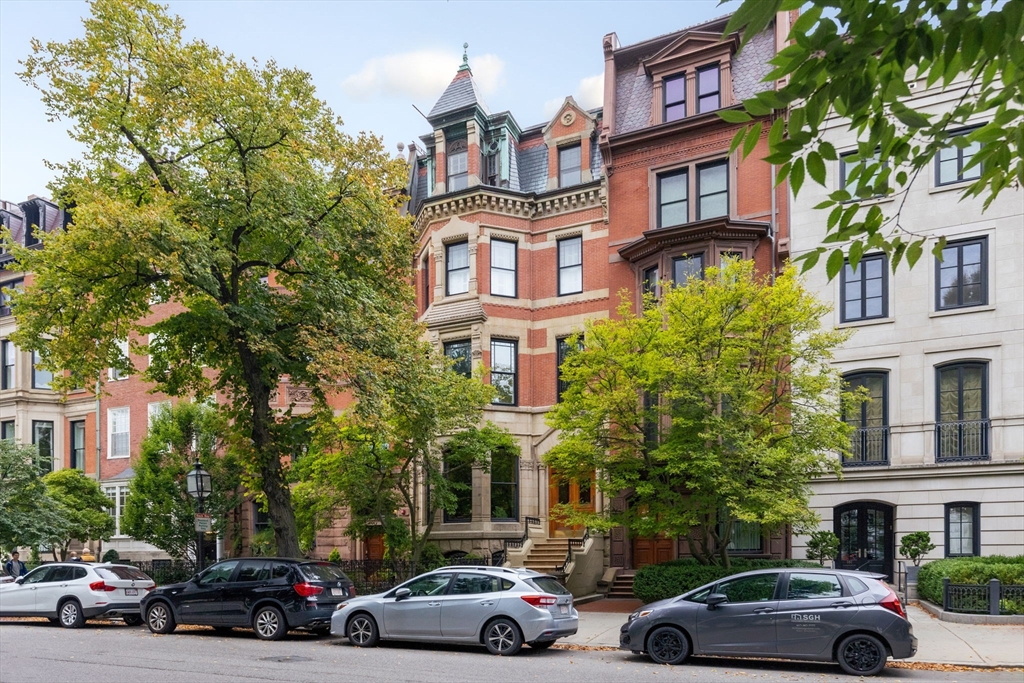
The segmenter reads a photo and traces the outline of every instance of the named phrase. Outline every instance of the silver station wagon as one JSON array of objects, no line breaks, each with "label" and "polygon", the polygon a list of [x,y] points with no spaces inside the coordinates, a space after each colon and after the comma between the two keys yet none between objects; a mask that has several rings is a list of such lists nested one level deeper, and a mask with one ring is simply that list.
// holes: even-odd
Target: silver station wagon
[{"label": "silver station wagon", "polygon": [[682,664],[691,654],[788,659],[838,663],[846,673],[863,676],[876,675],[884,669],[888,656],[898,659],[912,657],[917,651],[917,640],[896,593],[882,581],[883,575],[852,571],[804,569],[767,569],[733,575],[676,597],[646,605],[629,616],[620,633],[620,649],[646,654],[657,663]]},{"label": "silver station wagon", "polygon": [[526,569],[472,566],[457,566],[444,568],[418,576],[385,593],[352,598],[339,605],[331,620],[331,634],[346,637],[356,647],[373,647],[382,639],[484,645],[492,654],[508,656],[516,654],[524,644],[540,649],[550,647],[559,638],[576,634],[578,627],[578,614],[573,605],[572,596],[555,578]]}]

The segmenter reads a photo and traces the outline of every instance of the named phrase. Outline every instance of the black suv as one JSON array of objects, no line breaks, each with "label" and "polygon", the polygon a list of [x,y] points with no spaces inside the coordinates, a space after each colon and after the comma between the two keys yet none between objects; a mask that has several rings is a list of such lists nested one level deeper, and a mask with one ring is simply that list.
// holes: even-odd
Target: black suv
[{"label": "black suv", "polygon": [[331,563],[277,558],[239,558],[224,560],[213,565],[187,582],[158,587],[144,597],[141,603],[141,611],[150,630],[159,634],[171,633],[178,624],[201,624],[227,631],[236,626],[252,628],[260,639],[279,640],[289,629],[302,629],[329,635],[331,617],[337,604],[355,595],[353,584],[337,565]]}]

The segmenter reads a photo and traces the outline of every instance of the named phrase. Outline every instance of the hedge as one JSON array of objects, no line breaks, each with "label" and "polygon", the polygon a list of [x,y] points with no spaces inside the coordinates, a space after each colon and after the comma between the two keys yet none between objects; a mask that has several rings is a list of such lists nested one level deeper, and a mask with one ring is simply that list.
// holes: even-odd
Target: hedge
[{"label": "hedge", "polygon": [[994,578],[1006,585],[1024,585],[1024,555],[1019,556],[996,556],[949,558],[928,562],[920,567],[917,588],[920,596],[938,605],[943,605],[943,578],[948,577],[953,584],[971,584],[984,585]]},{"label": "hedge", "polygon": [[633,589],[634,596],[646,604],[655,601],[673,597],[730,575],[756,569],[793,567],[814,568],[821,568],[820,564],[797,560],[748,560],[741,558],[733,558],[729,569],[716,565],[703,565],[692,559],[681,559],[655,565],[648,565],[638,570],[634,578]]}]

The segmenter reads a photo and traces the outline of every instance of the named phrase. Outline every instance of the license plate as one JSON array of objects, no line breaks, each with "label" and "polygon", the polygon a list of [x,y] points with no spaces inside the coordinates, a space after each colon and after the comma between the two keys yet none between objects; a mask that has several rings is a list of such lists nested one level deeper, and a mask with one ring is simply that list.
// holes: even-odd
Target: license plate
[{"label": "license plate", "polygon": [[568,614],[568,605],[560,605],[560,610],[561,614]]},{"label": "license plate", "polygon": [[125,595],[128,596],[137,596],[138,594],[138,589],[134,588],[126,588],[125,591]]},{"label": "license plate", "polygon": [[332,595],[337,596],[342,596],[347,595],[347,591],[345,589],[339,588],[332,588],[331,591]]}]

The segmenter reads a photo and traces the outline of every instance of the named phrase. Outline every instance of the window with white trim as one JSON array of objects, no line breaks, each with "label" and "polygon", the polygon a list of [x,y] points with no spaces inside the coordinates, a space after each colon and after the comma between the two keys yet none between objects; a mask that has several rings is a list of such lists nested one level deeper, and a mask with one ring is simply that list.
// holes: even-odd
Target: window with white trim
[{"label": "window with white trim", "polygon": [[517,242],[506,240],[492,239],[490,243],[491,273],[491,294],[495,296],[510,297],[514,299],[517,295]]},{"label": "window with white trim", "polygon": [[39,351],[32,351],[32,387],[36,389],[50,389],[54,374],[50,371],[41,367],[41,355]]},{"label": "window with white trim", "polygon": [[466,294],[469,290],[469,279],[468,242],[464,241],[446,245],[446,295]]},{"label": "window with white trim", "polygon": [[558,258],[558,296],[583,292],[582,269],[582,236],[575,237],[558,240],[557,244]]},{"label": "window with white trim", "polygon": [[[128,378],[129,374],[123,372],[116,368],[112,367],[108,369],[108,379],[111,381],[120,381]],[[124,358],[129,358],[129,348],[127,340],[116,340],[115,343]]]},{"label": "window with white trim", "polygon": [[108,508],[108,512],[115,521],[115,527],[114,536],[124,536],[121,530],[120,525],[121,518],[125,507],[129,492],[129,486],[125,484],[112,485],[104,486],[103,491],[112,504],[112,506]]},{"label": "window with white trim", "polygon": [[147,410],[148,408],[148,428],[152,428],[155,419],[159,416],[162,411],[171,409],[172,404],[170,400],[164,400],[162,401],[152,402],[148,403]]},{"label": "window with white trim", "polygon": [[126,458],[130,456],[130,407],[121,407],[108,409],[107,421],[108,429],[108,458]]}]

